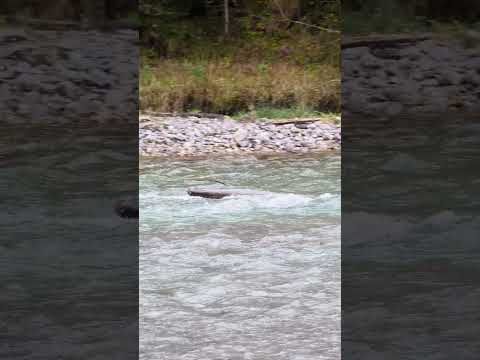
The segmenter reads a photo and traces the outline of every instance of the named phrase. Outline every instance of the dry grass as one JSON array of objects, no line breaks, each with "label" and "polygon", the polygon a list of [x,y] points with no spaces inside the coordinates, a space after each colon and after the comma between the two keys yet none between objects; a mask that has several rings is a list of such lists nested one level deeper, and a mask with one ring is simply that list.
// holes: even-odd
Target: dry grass
[{"label": "dry grass", "polygon": [[231,114],[241,111],[248,111],[260,106],[287,107],[300,107],[323,111],[340,111],[340,81],[338,68],[329,64],[300,65],[289,63],[243,63],[231,62],[226,58],[203,63],[180,60],[157,60],[149,64],[143,64],[140,79],[140,89],[141,109],[170,112],[198,110],[202,111]]}]

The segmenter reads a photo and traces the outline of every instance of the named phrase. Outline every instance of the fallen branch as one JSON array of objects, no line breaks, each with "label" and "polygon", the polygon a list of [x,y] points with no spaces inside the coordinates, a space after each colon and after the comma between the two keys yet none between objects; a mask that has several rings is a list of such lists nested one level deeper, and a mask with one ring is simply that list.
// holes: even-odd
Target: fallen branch
[{"label": "fallen branch", "polygon": [[339,34],[341,33],[340,31],[323,27],[317,25],[311,24],[296,20],[293,20],[288,17],[283,10],[283,9],[277,0],[273,0],[273,1],[277,7],[281,15],[284,19],[283,21],[300,24],[301,25],[313,28],[315,28],[322,31]]},{"label": "fallen branch", "polygon": [[316,25],[303,22],[295,20],[289,19],[284,20],[290,22],[299,24],[305,26],[318,29],[322,31],[324,31],[330,33],[340,34],[341,32],[337,30],[327,28]]},{"label": "fallen branch", "polygon": [[288,120],[271,122],[270,124],[280,126],[280,125],[297,124],[308,124],[313,123],[319,121],[325,121],[325,119],[323,118],[308,118],[306,119]]},{"label": "fallen branch", "polygon": [[201,181],[206,180],[217,183],[227,186],[227,184],[221,181],[213,179],[211,179],[207,177],[202,177],[198,178],[195,178],[191,180],[197,181]]}]

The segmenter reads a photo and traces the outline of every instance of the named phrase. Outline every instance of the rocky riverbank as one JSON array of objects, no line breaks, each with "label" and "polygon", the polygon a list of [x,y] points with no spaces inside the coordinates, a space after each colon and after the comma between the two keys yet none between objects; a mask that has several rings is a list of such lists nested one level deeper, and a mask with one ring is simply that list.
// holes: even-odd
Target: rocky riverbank
[{"label": "rocky riverbank", "polygon": [[446,111],[480,111],[480,34],[472,33],[465,36],[470,36],[468,47],[465,41],[440,39],[432,36],[421,36],[405,41],[400,41],[396,38],[354,42],[342,45],[342,115],[358,114],[365,116],[411,114],[416,115],[420,114],[439,113]]},{"label": "rocky riverbank", "polygon": [[187,117],[140,115],[139,139],[140,156],[150,156],[169,157],[173,156],[190,157],[213,155],[260,154],[277,154],[284,153],[300,154],[333,150],[339,150],[341,141],[340,126],[331,122],[309,120],[292,123],[274,123],[263,120],[252,122],[241,122],[228,118],[205,118],[194,116]]},{"label": "rocky riverbank", "polygon": [[130,122],[138,122],[138,69],[139,55],[138,32],[131,30],[102,31],[92,30],[79,30],[57,31],[6,27],[0,29],[0,116],[1,122],[44,124],[50,122],[74,123],[78,122],[109,123],[113,121]]}]

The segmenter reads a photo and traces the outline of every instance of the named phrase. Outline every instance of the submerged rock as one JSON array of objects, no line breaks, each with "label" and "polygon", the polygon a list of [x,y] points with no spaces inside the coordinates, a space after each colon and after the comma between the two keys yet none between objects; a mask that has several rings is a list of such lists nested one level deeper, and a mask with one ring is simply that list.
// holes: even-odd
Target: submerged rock
[{"label": "submerged rock", "polygon": [[117,215],[123,218],[139,218],[139,209],[132,201],[128,200],[118,200],[114,205],[114,210]]}]

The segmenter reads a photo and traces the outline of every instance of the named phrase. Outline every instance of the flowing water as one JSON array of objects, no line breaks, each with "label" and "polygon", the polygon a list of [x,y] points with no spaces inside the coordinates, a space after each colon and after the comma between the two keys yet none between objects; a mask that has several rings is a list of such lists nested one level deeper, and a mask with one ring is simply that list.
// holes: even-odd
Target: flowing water
[{"label": "flowing water", "polygon": [[[223,359],[312,359],[340,359],[340,154],[332,154],[318,157],[289,158],[182,161],[149,160],[141,162],[140,190],[140,359]],[[265,191],[265,194],[230,197],[218,200],[187,196],[186,189],[190,186],[213,184],[216,179],[230,186]]]},{"label": "flowing water", "polygon": [[134,358],[138,352],[137,335],[138,325],[138,222],[121,219],[113,213],[113,203],[118,199],[135,196],[138,186],[138,164],[137,141],[133,136],[137,124],[120,129],[100,128],[81,124],[64,127],[59,125],[25,126],[4,125],[0,140],[0,190],[2,194],[2,233],[0,237],[0,339],[0,359],[89,359]]},{"label": "flowing water", "polygon": [[443,114],[433,118],[393,119],[389,121],[364,121],[361,126],[344,127],[343,134],[349,139],[343,143],[342,210],[342,356],[353,359],[478,359],[480,350],[478,335],[480,330],[478,273],[480,269],[479,253],[480,249],[479,193],[480,173],[478,166],[478,151],[480,144],[480,128],[477,115],[472,122],[463,116],[449,117]]}]

